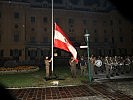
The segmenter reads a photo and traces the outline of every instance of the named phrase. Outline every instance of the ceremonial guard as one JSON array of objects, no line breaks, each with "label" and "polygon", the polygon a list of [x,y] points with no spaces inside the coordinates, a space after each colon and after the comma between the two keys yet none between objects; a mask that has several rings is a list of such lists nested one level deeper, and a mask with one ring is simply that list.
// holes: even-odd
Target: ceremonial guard
[{"label": "ceremonial guard", "polygon": [[71,57],[71,59],[69,61],[71,72],[72,78],[76,78],[76,65],[77,63],[75,59],[73,58],[75,57]]},{"label": "ceremonial guard", "polygon": [[113,72],[115,75],[119,75],[118,72],[118,59],[116,55],[113,60]]},{"label": "ceremonial guard", "polygon": [[110,65],[108,59],[108,57],[105,57],[105,61],[104,62],[106,70],[106,77],[109,78],[110,78]]},{"label": "ceremonial guard", "polygon": [[44,59],[45,64],[46,76],[46,80],[50,78],[50,71],[49,73],[50,69],[50,62],[52,61],[47,58],[49,57],[45,57],[45,61]]},{"label": "ceremonial guard", "polygon": [[131,65],[131,71],[133,71],[133,56],[130,57],[131,62],[130,67]]},{"label": "ceremonial guard", "polygon": [[92,55],[91,54],[90,61],[90,69],[92,77],[92,81],[93,79],[95,74],[94,69],[95,62],[96,58]]},{"label": "ceremonial guard", "polygon": [[103,73],[105,70],[105,65],[103,64],[104,60],[104,57],[100,57],[100,59],[102,62],[102,64],[100,68],[101,73]]},{"label": "ceremonial guard", "polygon": [[80,66],[81,76],[85,75],[83,76],[85,76],[87,68],[87,65],[85,59],[84,61],[84,57],[81,57],[81,59],[79,63]]},{"label": "ceremonial guard", "polygon": [[129,73],[131,70],[131,65],[130,67],[131,62],[128,56],[127,58],[126,56],[125,61],[126,73]]},{"label": "ceremonial guard", "polygon": [[118,60],[119,64],[119,67],[121,75],[122,74],[124,74],[124,69],[125,71],[124,66],[124,61],[123,57],[120,57],[119,62]]}]

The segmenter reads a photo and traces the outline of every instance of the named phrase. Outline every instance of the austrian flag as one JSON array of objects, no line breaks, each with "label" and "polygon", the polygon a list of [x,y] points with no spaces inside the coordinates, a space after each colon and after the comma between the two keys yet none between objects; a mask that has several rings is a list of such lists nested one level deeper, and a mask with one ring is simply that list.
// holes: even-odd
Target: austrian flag
[{"label": "austrian flag", "polygon": [[72,52],[71,53],[75,59],[77,61],[78,61],[77,58],[77,51],[76,50],[73,46],[71,42],[66,35],[59,26],[55,23],[55,27],[54,34],[55,32],[54,37],[54,47],[64,50],[68,52]]}]

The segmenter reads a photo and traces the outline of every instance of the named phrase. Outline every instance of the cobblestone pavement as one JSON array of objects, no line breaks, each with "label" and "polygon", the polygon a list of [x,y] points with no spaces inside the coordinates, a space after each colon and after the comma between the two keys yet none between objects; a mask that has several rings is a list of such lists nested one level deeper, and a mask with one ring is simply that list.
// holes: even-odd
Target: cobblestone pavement
[{"label": "cobblestone pavement", "polygon": [[34,88],[18,89],[11,89],[10,92],[14,97],[16,97],[17,100],[38,100],[53,99],[70,99],[72,98],[77,100],[78,99],[80,100],[79,96],[80,97],[84,97],[84,99],[89,98],[97,98],[98,94],[92,91],[89,87],[85,85],[80,85],[82,86],[76,86],[60,87],[56,87],[40,88]]},{"label": "cobblestone pavement", "polygon": [[[91,83],[93,84],[88,84],[88,82],[84,83],[84,85],[76,86],[67,86],[59,87],[61,86],[51,87],[44,88],[42,87],[36,87],[20,88],[10,89],[6,89],[3,91],[2,92],[0,87],[0,91],[0,100],[11,100],[13,99],[9,99],[8,94],[4,94],[4,92],[9,91],[7,92],[11,95],[10,96],[15,98],[15,100],[54,100],[52,99],[57,100],[133,100],[133,78],[129,77],[130,78],[119,77],[115,77],[111,79],[99,79],[93,82]],[[8,97],[8,99],[1,99],[3,97]],[[3,94],[5,95],[2,95]]]},{"label": "cobblestone pavement", "polygon": [[[130,94],[126,92],[132,89],[131,88],[131,87],[127,85],[126,86],[127,91],[125,92],[122,92],[124,88],[121,89],[120,87],[121,86],[123,86],[123,88],[126,83],[118,83],[116,86],[116,84],[112,82],[112,83],[109,82],[105,83],[101,83],[95,82],[89,85],[72,86],[56,87],[38,88],[29,88],[11,89],[7,89],[12,96],[15,97],[15,100],[54,100],[52,99],[57,100],[133,100],[133,96],[129,95]],[[131,85],[133,82],[132,82],[128,85]],[[130,92],[132,92],[131,95],[133,92],[133,91]],[[130,82],[126,82],[128,83]],[[4,98],[3,100],[5,100]],[[112,88],[113,87],[115,88]]]},{"label": "cobblestone pavement", "polygon": [[129,95],[133,97],[133,81],[124,81],[122,82],[111,82],[107,83],[107,85],[113,88],[113,89],[122,91],[123,93]]}]

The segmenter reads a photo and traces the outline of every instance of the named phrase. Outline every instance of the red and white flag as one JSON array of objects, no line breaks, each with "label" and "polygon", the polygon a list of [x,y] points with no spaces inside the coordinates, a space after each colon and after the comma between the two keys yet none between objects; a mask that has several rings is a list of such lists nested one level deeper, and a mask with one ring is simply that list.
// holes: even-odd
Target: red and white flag
[{"label": "red and white flag", "polygon": [[78,62],[77,57],[77,52],[75,48],[73,46],[70,40],[69,39],[59,26],[55,23],[55,27],[54,32],[55,33],[54,36],[54,47],[64,50],[68,52],[72,52],[71,53],[77,62]]}]

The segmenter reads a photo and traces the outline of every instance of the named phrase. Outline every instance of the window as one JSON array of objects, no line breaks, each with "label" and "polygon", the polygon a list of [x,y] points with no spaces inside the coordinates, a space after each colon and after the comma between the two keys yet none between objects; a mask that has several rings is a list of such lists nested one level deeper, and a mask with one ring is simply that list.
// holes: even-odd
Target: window
[{"label": "window", "polygon": [[19,50],[19,56],[22,56],[22,50]]},{"label": "window", "polygon": [[13,26],[17,29],[18,28],[18,24],[16,24]]},{"label": "window", "polygon": [[15,12],[14,14],[14,18],[17,19],[19,19],[20,15],[19,16],[19,12]]},{"label": "window", "polygon": [[36,0],[36,2],[43,2],[43,0]]},{"label": "window", "polygon": [[106,36],[104,39],[104,42],[108,42],[108,38]]},{"label": "window", "polygon": [[122,24],[122,21],[120,20],[117,22],[120,24]]},{"label": "window", "polygon": [[69,28],[69,33],[73,33],[74,31],[75,30],[71,28],[70,30]]},{"label": "window", "polygon": [[106,21],[103,21],[103,24],[106,24]]},{"label": "window", "polygon": [[0,32],[0,42],[2,42],[2,34]]},{"label": "window", "polygon": [[98,41],[98,38],[95,37],[95,43],[99,42]]},{"label": "window", "polygon": [[120,42],[122,43],[124,41],[123,37],[120,37]]},{"label": "window", "polygon": [[122,28],[119,28],[119,32],[122,32]]},{"label": "window", "polygon": [[30,39],[31,42],[34,43],[36,42],[36,39],[33,35]]},{"label": "window", "polygon": [[43,41],[44,43],[48,43],[49,41],[50,40],[46,37],[43,37]]},{"label": "window", "polygon": [[113,32],[114,32],[113,28],[112,31]]},{"label": "window", "polygon": [[112,42],[114,45],[115,40],[114,42],[114,37],[112,37]]},{"label": "window", "polygon": [[[83,0],[85,6],[86,6],[90,5],[90,1],[88,0]],[[77,0],[75,0],[75,1],[76,1]]]},{"label": "window", "polygon": [[48,23],[48,18],[46,17],[44,17],[43,20],[44,23]]},{"label": "window", "polygon": [[12,56],[16,58],[18,59],[16,60],[19,60],[19,56],[21,56],[21,53],[22,51],[18,49],[11,49],[10,52],[10,56]]},{"label": "window", "polygon": [[133,29],[131,29],[131,32],[133,32]]},{"label": "window", "polygon": [[97,21],[95,20],[93,20],[93,25],[96,25]]},{"label": "window", "polygon": [[62,4],[62,0],[54,0],[54,3]]},{"label": "window", "polygon": [[14,35],[14,42],[18,42],[19,40],[19,32],[15,32]]},{"label": "window", "polygon": [[37,51],[35,50],[28,50],[28,56],[32,57],[31,58],[31,59],[37,56]]},{"label": "window", "polygon": [[2,50],[0,50],[0,57],[3,57],[4,51]]},{"label": "window", "polygon": [[121,48],[118,49],[119,51],[120,56],[122,53],[122,49]]},{"label": "window", "polygon": [[97,30],[95,28],[94,33],[97,33]]},{"label": "window", "polygon": [[47,32],[47,28],[44,28],[44,32]]},{"label": "window", "polygon": [[112,27],[113,23],[113,20],[110,20],[110,24]]},{"label": "window", "polygon": [[71,31],[73,30],[69,29],[69,33],[73,32]]},{"label": "window", "polygon": [[132,43],[133,41],[133,36],[131,39]]},{"label": "window", "polygon": [[31,28],[31,31],[35,31],[35,28]]},{"label": "window", "polygon": [[31,23],[35,23],[35,17],[33,15],[31,18]]},{"label": "window", "polygon": [[83,24],[86,25],[87,25],[87,20],[85,19],[83,19]]},{"label": "window", "polygon": [[0,18],[2,18],[2,15],[0,10]]},{"label": "window", "polygon": [[80,0],[70,0],[71,3],[77,5],[79,1]]},{"label": "window", "polygon": [[69,24],[73,24],[74,22],[75,21],[71,18],[69,18],[68,21]]},{"label": "window", "polygon": [[13,56],[13,50],[11,48],[10,52],[10,56]]},{"label": "window", "polygon": [[43,56],[47,56],[49,52],[49,50],[45,49],[43,50],[41,50],[41,55]]},{"label": "window", "polygon": [[104,30],[104,34],[105,33],[108,31]]}]

